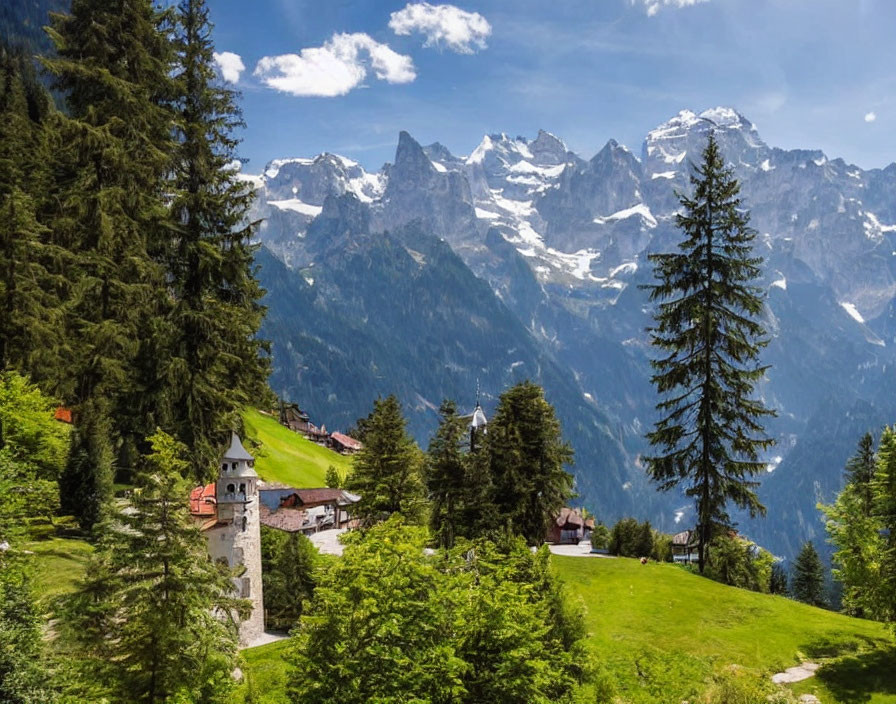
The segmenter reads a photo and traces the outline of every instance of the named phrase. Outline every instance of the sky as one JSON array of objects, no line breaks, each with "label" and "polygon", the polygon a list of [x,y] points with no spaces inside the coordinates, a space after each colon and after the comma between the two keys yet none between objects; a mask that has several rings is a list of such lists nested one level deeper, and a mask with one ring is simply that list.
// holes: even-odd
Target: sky
[{"label": "sky", "polygon": [[896,160],[896,0],[472,0],[448,4],[374,0],[209,0],[221,78],[240,91],[246,125],[239,152],[246,172],[258,173],[270,159],[332,152],[353,158],[372,171],[393,159],[399,131],[406,130],[423,145],[439,141],[457,155],[469,154],[487,133],[534,138],[540,128],[557,135],[577,154],[590,159],[611,137],[639,154],[645,133],[684,109],[699,111],[720,105],[734,107],[755,124],[762,138],[773,147],[818,149],[864,168],[883,167]]}]

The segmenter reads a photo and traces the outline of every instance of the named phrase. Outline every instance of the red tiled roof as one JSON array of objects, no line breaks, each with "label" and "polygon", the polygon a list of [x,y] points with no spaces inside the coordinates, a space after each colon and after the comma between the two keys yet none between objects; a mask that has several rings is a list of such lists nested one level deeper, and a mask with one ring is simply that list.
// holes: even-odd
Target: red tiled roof
[{"label": "red tiled roof", "polygon": [[65,423],[72,424],[72,414],[71,410],[61,406],[56,409],[54,416],[55,419]]},{"label": "red tiled roof", "polygon": [[193,517],[208,517],[216,515],[216,487],[215,483],[211,483],[204,486],[199,486],[193,489],[190,494],[190,512]]},{"label": "red tiled roof", "polygon": [[361,442],[347,435],[337,432],[333,432],[330,437],[335,441],[347,448],[355,450],[360,450],[363,446]]}]

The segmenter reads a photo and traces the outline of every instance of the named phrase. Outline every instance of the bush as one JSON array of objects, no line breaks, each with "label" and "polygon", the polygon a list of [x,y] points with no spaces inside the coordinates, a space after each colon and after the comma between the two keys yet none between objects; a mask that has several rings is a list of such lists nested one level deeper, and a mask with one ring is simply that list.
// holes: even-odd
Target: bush
[{"label": "bush", "polygon": [[733,664],[714,676],[710,685],[698,701],[702,704],[789,704],[799,701],[793,693],[772,683],[759,673],[737,666]]},{"label": "bush", "polygon": [[658,532],[654,532],[653,537],[653,547],[650,557],[658,562],[672,562],[672,536]]}]

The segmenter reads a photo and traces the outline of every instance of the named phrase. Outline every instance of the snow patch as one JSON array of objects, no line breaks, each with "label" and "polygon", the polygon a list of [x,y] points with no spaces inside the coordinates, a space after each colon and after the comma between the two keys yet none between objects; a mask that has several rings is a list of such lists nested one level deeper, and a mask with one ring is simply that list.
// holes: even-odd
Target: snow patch
[{"label": "snow patch", "polygon": [[596,224],[606,224],[607,222],[620,220],[635,216],[640,216],[649,227],[653,228],[657,226],[657,222],[650,210],[643,202],[632,207],[619,211],[608,216],[596,217],[592,220]]},{"label": "snow patch", "polygon": [[443,165],[440,163],[436,161],[431,161],[432,166],[434,167],[437,172],[443,173],[447,172],[447,168]]},{"label": "snow patch", "polygon": [[480,219],[496,219],[502,217],[497,213],[476,207],[475,212],[476,217]]},{"label": "snow patch", "polygon": [[281,210],[288,210],[300,213],[312,217],[318,216],[322,210],[322,206],[317,206],[303,202],[299,199],[295,198],[296,199],[276,200],[268,201],[268,204],[276,207]]},{"label": "snow patch", "polygon": [[775,456],[767,463],[766,467],[766,471],[770,473],[774,471],[779,466],[783,459],[783,456]]},{"label": "snow patch", "polygon": [[849,302],[839,302],[839,305],[855,320],[860,324],[864,324],[865,320],[859,312],[854,304]]},{"label": "snow patch", "polygon": [[660,172],[652,174],[651,178],[652,180],[657,179],[673,179],[678,173],[677,171],[673,170],[671,171]]},{"label": "snow patch", "polygon": [[634,274],[638,268],[637,262],[631,261],[633,262],[626,262],[614,268],[609,272],[609,276],[612,278],[624,273],[628,275]]},{"label": "snow patch", "polygon": [[770,165],[770,159],[766,158],[760,165],[760,170],[767,172],[775,169],[776,167]]}]

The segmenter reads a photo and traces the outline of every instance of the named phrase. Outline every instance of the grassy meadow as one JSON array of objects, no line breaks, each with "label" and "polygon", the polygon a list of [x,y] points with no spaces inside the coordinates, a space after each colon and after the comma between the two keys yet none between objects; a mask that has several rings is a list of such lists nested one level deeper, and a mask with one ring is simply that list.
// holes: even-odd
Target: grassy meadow
[{"label": "grassy meadow", "polygon": [[275,417],[263,414],[253,408],[244,412],[242,416],[250,450],[256,457],[255,468],[263,480],[281,482],[297,488],[324,487],[327,468],[332,465],[344,476],[351,470],[351,458],[340,454],[310,441],[303,436],[281,425]]}]

